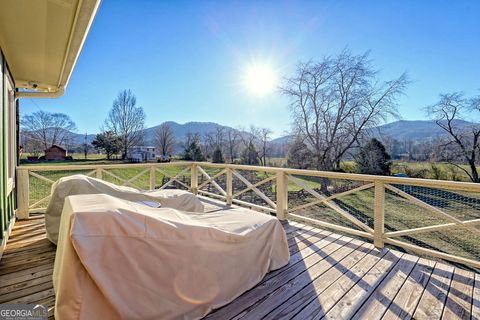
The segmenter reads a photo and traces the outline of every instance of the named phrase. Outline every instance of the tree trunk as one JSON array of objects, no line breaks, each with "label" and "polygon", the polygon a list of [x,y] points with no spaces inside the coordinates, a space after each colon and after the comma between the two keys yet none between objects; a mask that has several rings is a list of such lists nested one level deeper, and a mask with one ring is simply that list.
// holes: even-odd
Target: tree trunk
[{"label": "tree trunk", "polygon": [[[323,194],[327,194],[328,192],[328,187],[330,184],[330,179],[328,178],[322,177],[321,179],[320,177],[320,181],[321,187],[320,185],[320,190]],[[317,159],[316,164],[316,169],[319,171],[331,171],[331,169],[327,169],[320,159]]]},{"label": "tree trunk", "polygon": [[476,183],[480,182],[479,175],[477,169],[477,168],[474,161],[469,161],[469,165],[471,170],[471,180]]}]

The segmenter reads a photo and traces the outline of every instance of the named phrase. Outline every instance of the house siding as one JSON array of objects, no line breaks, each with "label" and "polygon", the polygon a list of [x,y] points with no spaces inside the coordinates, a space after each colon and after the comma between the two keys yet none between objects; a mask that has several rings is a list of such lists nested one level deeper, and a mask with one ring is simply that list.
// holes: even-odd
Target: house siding
[{"label": "house siding", "polygon": [[[0,47],[0,112],[1,116],[0,125],[0,196],[0,245],[0,257],[9,232],[9,228],[13,220],[16,206],[15,189],[10,189],[9,177],[12,173],[9,173],[9,161],[11,162],[12,157],[9,153],[17,150],[17,139],[15,134],[12,135],[12,130],[9,130],[9,115],[8,108],[14,108],[16,114],[16,105],[10,105],[7,89],[7,81],[11,79],[3,53]],[[16,165],[16,155],[14,155],[15,163]],[[11,149],[9,150],[9,145]]]}]

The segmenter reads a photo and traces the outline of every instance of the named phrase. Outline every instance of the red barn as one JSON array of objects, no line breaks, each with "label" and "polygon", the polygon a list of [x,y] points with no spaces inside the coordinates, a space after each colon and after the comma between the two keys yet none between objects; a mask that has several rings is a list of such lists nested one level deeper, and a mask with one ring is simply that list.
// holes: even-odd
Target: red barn
[{"label": "red barn", "polygon": [[61,147],[56,145],[52,145],[52,146],[46,149],[45,152],[45,159],[48,160],[65,160],[66,155],[66,151],[65,149]]}]

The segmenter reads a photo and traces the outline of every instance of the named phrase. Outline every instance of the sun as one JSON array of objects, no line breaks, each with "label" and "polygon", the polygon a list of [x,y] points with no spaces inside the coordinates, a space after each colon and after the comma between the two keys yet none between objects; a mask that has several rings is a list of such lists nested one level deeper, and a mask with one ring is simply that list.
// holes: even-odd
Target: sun
[{"label": "sun", "polygon": [[246,70],[244,80],[247,90],[251,93],[258,96],[263,96],[272,92],[276,85],[276,77],[275,73],[273,69],[270,65],[266,64],[256,64],[249,66]]}]

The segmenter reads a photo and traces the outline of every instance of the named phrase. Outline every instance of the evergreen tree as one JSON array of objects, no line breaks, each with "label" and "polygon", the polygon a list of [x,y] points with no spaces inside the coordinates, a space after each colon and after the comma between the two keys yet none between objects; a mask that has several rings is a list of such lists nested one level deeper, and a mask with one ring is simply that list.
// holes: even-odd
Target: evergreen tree
[{"label": "evergreen tree", "polygon": [[184,152],[183,159],[189,161],[205,161],[205,158],[201,150],[198,139],[192,139],[186,146]]},{"label": "evergreen tree", "polygon": [[221,148],[217,146],[214,151],[212,157],[212,162],[215,163],[222,163],[226,162],[224,160],[223,154]]},{"label": "evergreen tree", "polygon": [[380,175],[390,175],[391,157],[386,151],[385,146],[381,142],[376,139],[372,139],[363,146],[362,146],[356,158],[357,169],[359,173],[367,174]]},{"label": "evergreen tree", "polygon": [[97,134],[91,144],[97,149],[103,150],[106,153],[107,159],[110,159],[112,155],[120,152],[122,148],[121,140],[119,136],[115,134],[111,131],[105,131],[105,132]]},{"label": "evergreen tree", "polygon": [[241,156],[241,160],[242,164],[249,165],[258,165],[259,163],[259,156],[258,151],[257,151],[253,142],[249,142],[245,149],[242,152]]},{"label": "evergreen tree", "polygon": [[293,143],[290,147],[287,156],[287,166],[292,168],[303,169],[307,169],[312,167],[313,161],[313,155],[304,141],[301,137],[297,137]]}]

